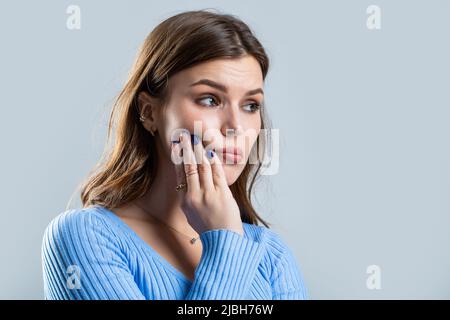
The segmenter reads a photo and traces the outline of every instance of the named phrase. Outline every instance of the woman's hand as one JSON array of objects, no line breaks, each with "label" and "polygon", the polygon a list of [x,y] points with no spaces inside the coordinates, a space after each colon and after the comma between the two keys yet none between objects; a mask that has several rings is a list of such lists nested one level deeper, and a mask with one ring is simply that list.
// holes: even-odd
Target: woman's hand
[{"label": "woman's hand", "polygon": [[[177,177],[177,184],[186,183],[187,187],[184,189],[176,191],[181,201],[181,207],[185,214],[188,222],[198,234],[214,229],[228,229],[243,235],[244,233],[239,208],[228,186],[221,162],[219,158],[212,150],[206,151],[203,146],[202,141],[196,137],[192,149],[191,137],[188,132],[183,132],[180,136],[180,142],[176,143],[172,142],[172,160],[175,164],[175,168]],[[177,159],[180,160],[181,156],[182,161],[173,161]]]}]

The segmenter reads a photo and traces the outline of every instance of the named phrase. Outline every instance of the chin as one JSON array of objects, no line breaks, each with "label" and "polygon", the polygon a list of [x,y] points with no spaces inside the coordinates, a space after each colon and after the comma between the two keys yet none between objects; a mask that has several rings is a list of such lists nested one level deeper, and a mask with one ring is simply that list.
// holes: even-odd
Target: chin
[{"label": "chin", "polygon": [[232,185],[239,177],[245,166],[245,164],[240,165],[224,164],[223,163],[223,168],[226,178],[228,186]]}]

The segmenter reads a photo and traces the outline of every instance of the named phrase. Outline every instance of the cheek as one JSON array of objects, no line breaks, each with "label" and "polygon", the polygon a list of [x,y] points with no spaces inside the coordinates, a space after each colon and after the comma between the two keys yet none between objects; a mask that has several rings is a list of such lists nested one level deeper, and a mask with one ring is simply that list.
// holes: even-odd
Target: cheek
[{"label": "cheek", "polygon": [[259,114],[258,115],[252,116],[248,118],[245,124],[246,132],[246,138],[245,136],[246,142],[246,149],[249,150],[253,147],[260,133],[261,129],[261,118]]},{"label": "cheek", "polygon": [[176,138],[174,134],[175,130],[183,128],[187,129],[193,132],[194,126],[194,121],[201,115],[188,105],[188,104],[181,102],[177,103],[173,103],[167,107],[165,114],[164,120],[164,136],[168,143],[171,139]]},{"label": "cheek", "polygon": [[217,125],[217,119],[213,113],[209,113],[194,105],[190,102],[186,101],[178,104],[177,107],[172,108],[170,115],[167,122],[168,124],[168,131],[183,128],[187,128],[190,132],[194,132],[194,128],[197,127],[203,131],[207,128],[215,127]]},{"label": "cheek", "polygon": [[257,130],[253,129],[246,135],[245,140],[245,153],[246,159],[247,161],[253,148],[256,148],[256,144],[260,130]]}]

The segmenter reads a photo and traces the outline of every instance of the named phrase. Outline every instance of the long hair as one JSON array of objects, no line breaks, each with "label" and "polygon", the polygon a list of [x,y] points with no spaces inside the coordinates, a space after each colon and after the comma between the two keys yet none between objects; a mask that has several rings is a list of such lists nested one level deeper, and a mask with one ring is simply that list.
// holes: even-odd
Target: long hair
[{"label": "long hair", "polygon": [[[251,55],[259,62],[264,80],[268,72],[269,60],[262,46],[245,23],[232,15],[210,12],[205,9],[196,11],[188,11],[173,16],[163,21],[148,35],[140,48],[123,89],[115,99],[109,120],[106,146],[100,160],[81,184],[81,199],[83,207],[98,205],[111,209],[120,206],[144,195],[150,188],[157,172],[158,157],[155,138],[140,124],[137,98],[139,93],[144,90],[163,104],[169,99],[168,82],[170,77],[180,71],[211,59],[224,58],[237,58],[246,55]],[[263,163],[257,160],[257,164],[247,162],[240,177],[229,187],[239,207],[242,221],[247,223],[259,225],[258,221],[269,227],[268,223],[259,216],[253,207],[251,197],[254,184]],[[271,134],[264,135],[264,138],[260,133],[251,152],[265,155],[265,149]],[[261,108],[261,129],[267,129],[268,122],[263,108]]]}]

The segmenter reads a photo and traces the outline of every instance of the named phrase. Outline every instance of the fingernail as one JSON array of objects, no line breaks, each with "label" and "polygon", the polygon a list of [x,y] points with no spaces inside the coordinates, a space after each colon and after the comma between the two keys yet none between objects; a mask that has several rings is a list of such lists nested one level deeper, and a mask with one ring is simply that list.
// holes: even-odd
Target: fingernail
[{"label": "fingernail", "polygon": [[210,150],[208,150],[207,153],[208,158],[210,158],[210,159],[214,157],[214,151]]},{"label": "fingernail", "polygon": [[191,134],[191,140],[192,144],[197,145],[200,141],[199,137],[197,135],[193,134]]}]

